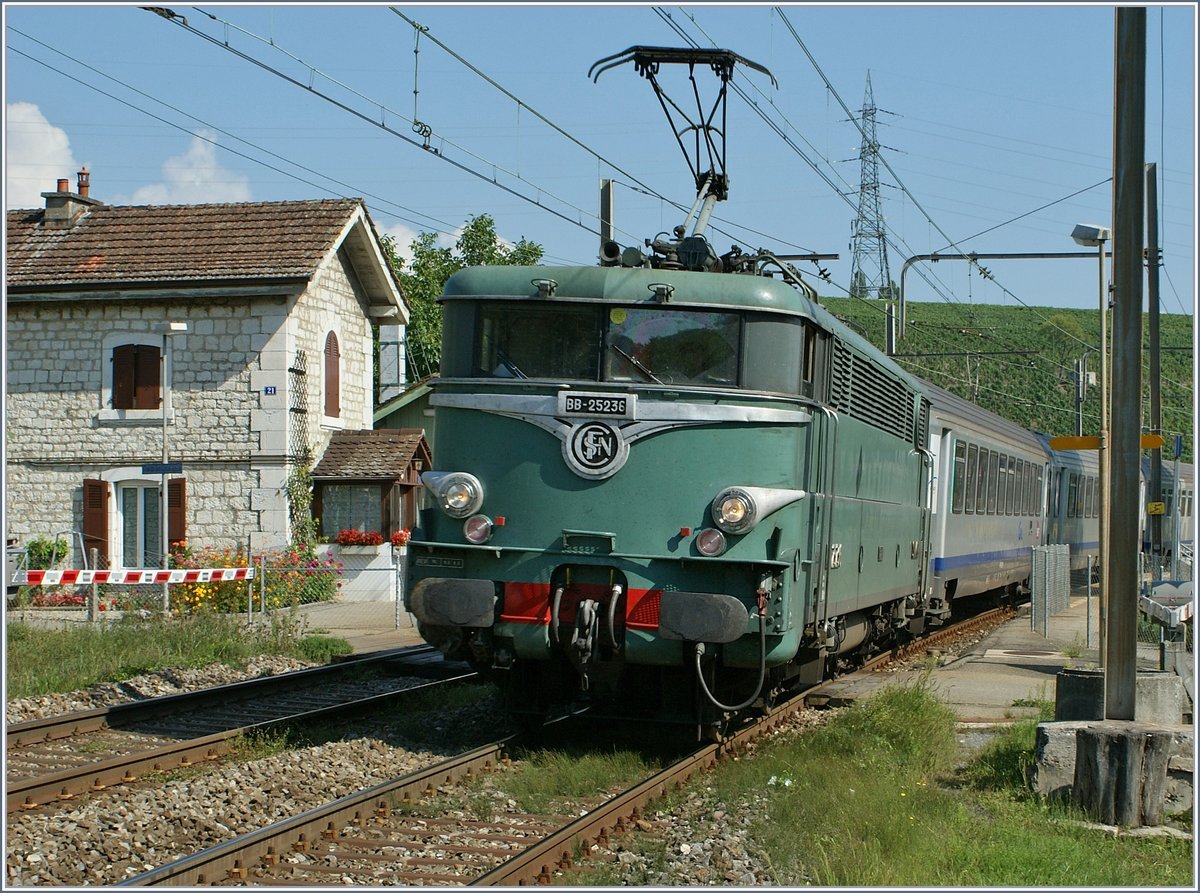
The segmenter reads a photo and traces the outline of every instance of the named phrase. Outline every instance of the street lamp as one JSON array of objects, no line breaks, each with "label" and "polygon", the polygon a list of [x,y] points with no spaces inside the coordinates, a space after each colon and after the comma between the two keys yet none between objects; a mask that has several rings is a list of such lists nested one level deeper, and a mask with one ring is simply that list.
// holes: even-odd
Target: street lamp
[{"label": "street lamp", "polygon": [[1100,322],[1100,343],[1101,417],[1098,454],[1099,468],[1099,490],[1100,538],[1099,558],[1100,570],[1100,634],[1099,651],[1101,667],[1105,662],[1108,587],[1109,513],[1107,493],[1109,476],[1108,461],[1108,408],[1107,323],[1108,293],[1105,276],[1105,242],[1111,238],[1111,230],[1100,226],[1079,224],[1074,227],[1070,237],[1079,245],[1098,248],[1099,270],[1098,295]]},{"label": "street lamp", "polygon": [[[168,416],[171,411],[169,377],[173,370],[173,364],[168,365],[168,347],[170,337],[187,333],[189,328],[187,322],[156,322],[152,327],[152,331],[162,336],[162,343],[160,353],[160,368],[162,427],[161,506],[160,516],[161,538],[161,568],[166,571],[169,567],[169,534],[168,511],[169,507],[168,484],[168,462],[169,452],[168,429]],[[170,611],[169,583],[163,581],[163,612]]]}]

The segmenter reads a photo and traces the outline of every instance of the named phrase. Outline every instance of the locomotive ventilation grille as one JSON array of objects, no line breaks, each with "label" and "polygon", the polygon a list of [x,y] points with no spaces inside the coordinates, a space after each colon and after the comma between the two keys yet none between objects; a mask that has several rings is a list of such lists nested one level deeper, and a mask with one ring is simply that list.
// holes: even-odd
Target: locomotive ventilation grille
[{"label": "locomotive ventilation grille", "polygon": [[843,345],[838,343],[834,352],[831,394],[831,404],[838,411],[907,441],[911,440],[921,421],[914,418],[912,393],[900,382],[892,378],[871,361],[856,355]]}]

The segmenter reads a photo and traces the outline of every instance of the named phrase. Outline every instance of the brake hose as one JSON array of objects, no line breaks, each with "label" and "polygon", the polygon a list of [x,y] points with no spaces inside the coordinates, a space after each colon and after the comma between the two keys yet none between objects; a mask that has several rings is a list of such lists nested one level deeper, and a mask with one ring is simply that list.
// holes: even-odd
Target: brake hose
[{"label": "brake hose", "polygon": [[718,701],[709,690],[704,680],[701,664],[701,659],[705,651],[703,642],[697,642],[695,648],[695,662],[697,678],[704,694],[711,703],[719,709],[729,712],[737,712],[749,707],[759,696],[765,681],[766,659],[765,626],[765,615],[766,593],[763,589],[757,592],[759,611],[760,664],[758,681],[754,692],[747,700],[740,704],[735,706],[726,705]]}]

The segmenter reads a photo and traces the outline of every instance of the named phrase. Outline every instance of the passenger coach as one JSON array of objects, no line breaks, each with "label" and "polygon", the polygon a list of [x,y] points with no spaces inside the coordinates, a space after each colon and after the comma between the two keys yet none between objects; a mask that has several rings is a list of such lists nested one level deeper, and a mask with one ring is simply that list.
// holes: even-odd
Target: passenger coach
[{"label": "passenger coach", "polygon": [[932,384],[922,384],[930,403],[930,449],[936,470],[931,501],[933,505],[930,614],[945,618],[953,600],[997,589],[1014,596],[1019,586],[1027,587],[1031,571],[1031,548],[1043,544],[1045,533],[1044,482],[1048,456],[1038,436]]}]

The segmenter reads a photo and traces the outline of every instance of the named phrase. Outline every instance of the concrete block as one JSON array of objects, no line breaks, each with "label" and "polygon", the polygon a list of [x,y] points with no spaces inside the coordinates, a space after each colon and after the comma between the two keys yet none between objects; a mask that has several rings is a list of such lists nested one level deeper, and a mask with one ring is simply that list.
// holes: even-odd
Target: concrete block
[{"label": "concrete block", "polygon": [[[1081,721],[1059,721],[1040,723],[1037,728],[1034,762],[1027,771],[1027,780],[1032,790],[1044,798],[1067,801],[1071,797],[1075,771],[1077,732],[1098,725],[1103,721],[1085,720]],[[1160,728],[1171,735],[1170,756],[1168,761],[1164,811],[1168,815],[1191,811],[1193,800],[1194,778],[1193,772],[1194,730],[1191,726],[1175,724],[1161,724]]]},{"label": "concrete block", "polygon": [[[1185,714],[1189,711],[1188,700],[1182,679],[1173,673],[1137,671],[1135,685],[1135,720],[1158,724],[1174,725],[1182,722]],[[1066,669],[1057,673],[1056,684],[1055,721],[1099,720],[1104,718],[1104,669]]]}]

